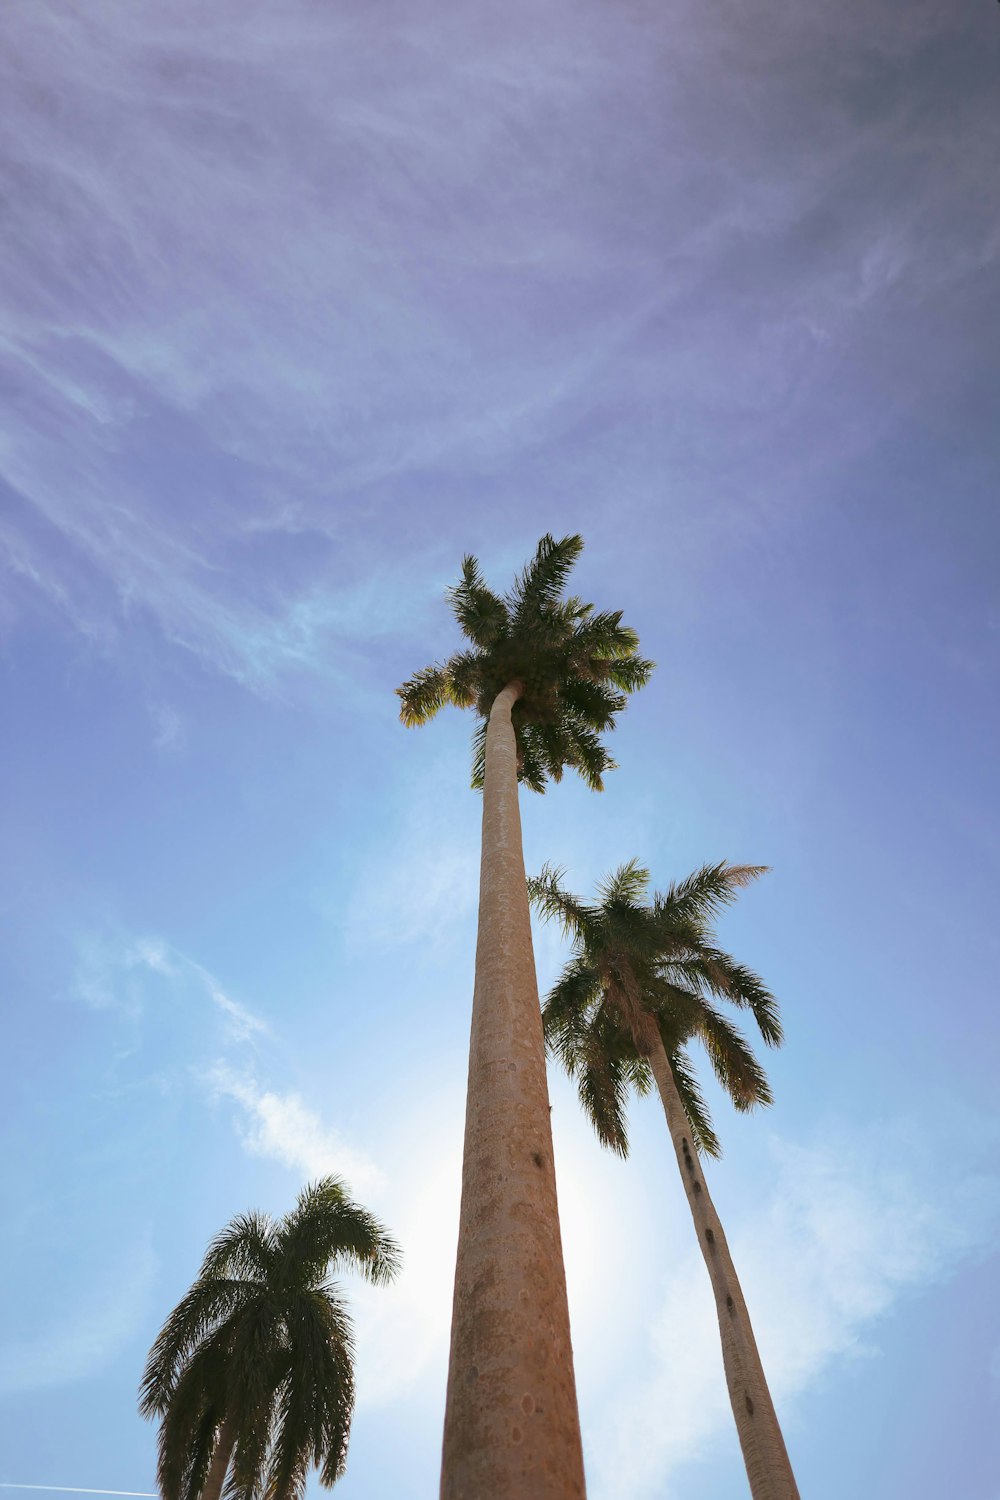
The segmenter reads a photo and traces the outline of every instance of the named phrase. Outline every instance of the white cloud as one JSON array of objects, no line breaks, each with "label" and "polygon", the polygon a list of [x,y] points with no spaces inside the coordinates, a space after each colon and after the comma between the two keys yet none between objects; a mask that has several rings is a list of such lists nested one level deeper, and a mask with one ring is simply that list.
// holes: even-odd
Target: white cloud
[{"label": "white cloud", "polygon": [[478,851],[464,840],[453,840],[439,830],[436,838],[403,837],[389,860],[368,871],[351,909],[350,930],[353,942],[373,939],[382,943],[406,944],[418,941],[427,945],[441,942],[476,909],[479,869]]},{"label": "white cloud", "polygon": [[[456,766],[455,759],[420,760],[418,780],[407,778],[405,807],[397,807],[392,839],[366,860],[360,870],[344,924],[345,937],[352,946],[419,944],[423,954],[452,940],[460,927],[470,922],[478,906],[481,800],[469,791],[465,766]],[[470,738],[474,725],[472,715],[465,715]]]},{"label": "white cloud", "polygon": [[296,1093],[283,1094],[262,1087],[251,1077],[237,1074],[224,1064],[219,1064],[203,1076],[213,1092],[238,1104],[243,1112],[239,1130],[244,1147],[252,1154],[274,1160],[310,1179],[331,1175],[342,1177],[351,1193],[361,1196],[384,1183],[384,1175],[366,1153],[352,1146],[334,1129],[324,1124]]},{"label": "white cloud", "polygon": [[137,1020],[154,998],[149,988],[149,975],[170,982],[172,999],[188,994],[198,1003],[207,998],[223,1018],[225,1032],[229,1039],[238,1042],[251,1042],[255,1037],[270,1035],[267,1023],[226,992],[216,977],[206,968],[160,938],[147,936],[113,938],[90,936],[79,941],[79,957],[73,985],[76,994],[95,1009],[115,1009]]},{"label": "white cloud", "polygon": [[[842,1129],[814,1147],[793,1146],[772,1138],[770,1157],[776,1183],[754,1212],[726,1226],[767,1374],[795,1461],[795,1397],[835,1362],[877,1352],[878,1324],[905,1297],[951,1271],[961,1257],[979,1250],[995,1224],[1000,1203],[997,1179],[933,1172],[945,1163],[946,1150],[923,1132],[882,1122],[866,1136]],[[645,1496],[669,1497],[685,1489],[680,1471],[720,1437],[735,1445],[712,1299],[702,1260],[692,1245],[662,1284],[653,1313],[633,1348],[632,1377],[598,1413],[593,1442],[592,1489],[595,1500],[641,1500]],[[678,1191],[675,1211],[686,1212]]]},{"label": "white cloud", "polygon": [[0,1347],[0,1394],[11,1394],[57,1386],[85,1378],[99,1371],[125,1347],[147,1318],[158,1263],[150,1244],[145,1240],[115,1260],[105,1277],[93,1287],[83,1303],[69,1310],[61,1306],[35,1336],[10,1340]]},{"label": "white cloud", "polygon": [[246,1006],[229,995],[214,976],[199,963],[177,955],[183,966],[199,977],[209,998],[226,1019],[230,1036],[236,1041],[247,1041],[258,1035],[270,1036],[270,1027]]},{"label": "white cloud", "polygon": [[153,730],[153,741],[155,749],[165,754],[177,754],[184,749],[187,736],[185,722],[177,710],[166,704],[157,703],[149,705],[148,712]]},{"label": "white cloud", "polygon": [[113,940],[89,935],[79,941],[77,965],[73,981],[73,989],[76,995],[92,1008],[100,1010],[117,1010],[135,1015],[141,1011],[143,991],[141,981],[143,971],[163,973],[166,962],[164,949],[156,940],[145,938]]}]

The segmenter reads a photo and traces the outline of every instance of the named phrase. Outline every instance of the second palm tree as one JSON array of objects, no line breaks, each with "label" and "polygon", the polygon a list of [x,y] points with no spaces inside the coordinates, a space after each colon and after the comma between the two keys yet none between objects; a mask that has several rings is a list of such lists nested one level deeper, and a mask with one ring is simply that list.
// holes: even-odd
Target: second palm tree
[{"label": "second palm tree", "polygon": [[721,1085],[740,1111],[771,1101],[767,1079],[742,1035],[712,1003],[713,995],[750,1010],[766,1043],[776,1045],[782,1036],[775,1002],[758,977],[716,946],[710,922],[716,910],[762,871],[757,866],[707,865],[646,905],[647,872],[632,861],[602,884],[597,904],[586,904],[562,888],[560,872],[546,868],[528,887],[541,913],[560,921],[573,940],[574,954],[544,1004],[546,1039],[577,1082],[582,1103],[603,1143],[627,1155],[625,1104],[630,1085],[645,1093],[655,1079],[716,1303],[726,1380],[753,1500],[798,1500],[798,1492],[728,1243],[710,1195],[700,1156],[719,1156],[719,1146],[686,1049],[690,1040],[701,1040]]}]

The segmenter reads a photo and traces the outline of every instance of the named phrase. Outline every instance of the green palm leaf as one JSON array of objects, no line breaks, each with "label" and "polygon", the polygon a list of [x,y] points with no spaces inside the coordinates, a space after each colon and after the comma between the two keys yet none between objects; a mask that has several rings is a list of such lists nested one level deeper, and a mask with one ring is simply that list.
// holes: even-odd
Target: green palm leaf
[{"label": "green palm leaf", "polygon": [[602,1143],[623,1157],[628,1155],[627,1117],[626,1110],[630,1081],[629,1050],[612,1018],[600,1012],[587,1030],[576,1066],[577,1089],[582,1105]]},{"label": "green palm leaf", "polygon": [[400,714],[403,722],[410,728],[430,721],[443,706],[452,701],[452,686],[450,672],[446,666],[433,665],[418,672],[397,690],[402,702]]},{"label": "green palm leaf", "polygon": [[[554,608],[558,603],[574,565],[583,549],[583,538],[578,535],[568,535],[557,541],[548,533],[538,543],[535,556],[518,577],[509,597],[515,627],[532,628],[540,611]],[[578,601],[573,601],[574,606],[578,606]]]},{"label": "green palm leaf", "polygon": [[693,1143],[698,1152],[713,1158],[721,1157],[721,1146],[713,1126],[708,1108],[699,1084],[696,1072],[685,1049],[681,1047],[675,1049],[668,1054],[673,1077],[691,1129]]},{"label": "green palm leaf", "polygon": [[545,864],[537,877],[529,877],[527,884],[530,901],[545,919],[559,921],[565,936],[571,937],[575,942],[585,943],[589,937],[598,933],[597,916],[594,910],[567,892],[562,885],[563,870]]},{"label": "green palm leaf", "polygon": [[461,582],[448,591],[448,596],[463,633],[480,649],[488,649],[509,632],[510,626],[508,606],[502,599],[486,587],[476,558],[470,555],[463,557]]}]

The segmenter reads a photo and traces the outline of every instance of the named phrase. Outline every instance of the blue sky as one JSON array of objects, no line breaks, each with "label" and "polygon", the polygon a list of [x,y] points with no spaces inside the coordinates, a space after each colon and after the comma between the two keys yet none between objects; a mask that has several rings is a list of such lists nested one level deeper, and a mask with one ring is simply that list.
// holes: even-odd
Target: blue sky
[{"label": "blue sky", "polygon": [[[996,1000],[997,374],[1000,13],[994,4],[701,5],[565,0],[497,7],[216,0],[145,8],[120,0],[12,0],[3,16],[3,237],[0,243],[2,804],[3,1188],[0,1482],[150,1491],[155,1433],[135,1416],[135,1389],[148,1345],[219,1225],[249,1204],[283,1212],[306,1176],[338,1170],[403,1240],[407,1271],[392,1291],[356,1288],[360,1398],[343,1498],[436,1493],[474,939],[479,803],[467,787],[469,721],[456,713],[412,734],[396,722],[396,683],[456,643],[443,592],[469,549],[502,587],[544,531],[584,533],[579,589],[603,607],[623,606],[659,669],[615,733],[619,769],[600,798],[571,782],[523,802],[527,867],[557,861],[578,891],[634,855],[660,884],[719,857],[773,867],[722,923],[724,943],[765,975],[784,1007],[787,1046],[769,1060],[777,1103],[748,1121],[715,1100],[726,1157],[712,1173],[804,1494],[999,1500],[1000,1340],[992,1310],[1000,1207]],[[591,1500],[729,1500],[744,1493],[704,1276],[655,1103],[636,1105],[628,1164],[599,1152],[564,1081],[552,1077],[554,1130]],[[536,951],[543,985],[561,962],[557,936],[542,929]]]}]

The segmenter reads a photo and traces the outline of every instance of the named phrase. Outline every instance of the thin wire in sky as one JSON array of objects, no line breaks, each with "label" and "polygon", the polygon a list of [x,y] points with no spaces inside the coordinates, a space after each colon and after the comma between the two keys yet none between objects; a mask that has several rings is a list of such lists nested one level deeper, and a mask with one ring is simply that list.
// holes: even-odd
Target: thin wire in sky
[{"label": "thin wire in sky", "polygon": [[137,1497],[141,1500],[157,1500],[156,1492],[139,1492],[99,1489],[79,1487],[43,1485],[33,1484],[20,1484],[0,1482],[0,1488],[5,1488],[22,1490],[45,1491],[61,1493]]}]

